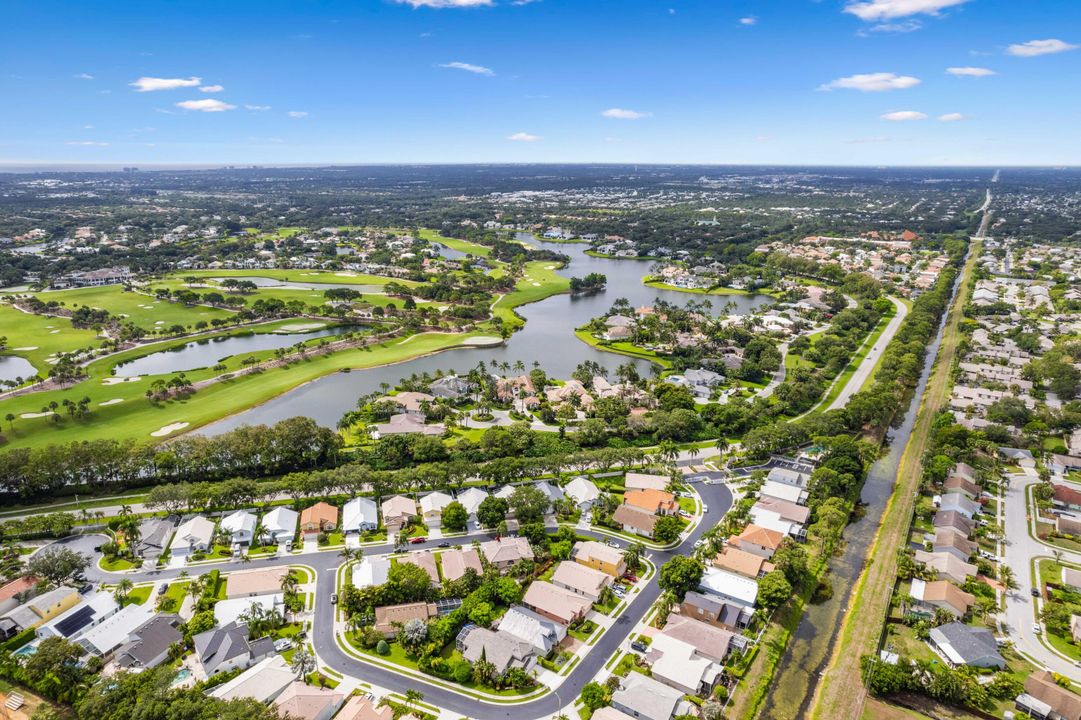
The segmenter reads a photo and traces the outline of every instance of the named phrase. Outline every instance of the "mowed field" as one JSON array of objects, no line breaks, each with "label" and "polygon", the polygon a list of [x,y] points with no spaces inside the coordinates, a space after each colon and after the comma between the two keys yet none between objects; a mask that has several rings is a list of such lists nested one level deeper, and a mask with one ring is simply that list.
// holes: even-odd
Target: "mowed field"
[{"label": "mowed field", "polygon": [[93,330],[74,329],[68,318],[48,317],[28,314],[20,311],[8,304],[0,304],[0,335],[6,336],[8,349],[4,351],[4,355],[15,355],[26,358],[34,365],[39,374],[47,374],[49,366],[45,359],[61,352],[70,352],[83,348],[100,346],[101,340]]},{"label": "mowed field", "polygon": [[196,270],[175,272],[166,277],[170,280],[181,280],[188,277],[203,279],[224,278],[266,277],[285,282],[301,282],[346,285],[360,284],[379,285],[394,282],[411,287],[418,285],[416,281],[345,271],[333,271],[290,269],[267,269],[235,270],[217,269],[219,270]]},{"label": "mowed field", "polygon": [[123,316],[141,328],[149,330],[162,325],[169,326],[177,324],[189,327],[202,320],[208,322],[216,318],[228,318],[233,315],[232,311],[200,306],[191,307],[154,298],[140,292],[126,291],[119,284],[101,287],[39,292],[33,294],[44,302],[56,301],[71,309],[81,306],[106,310],[115,315]]}]

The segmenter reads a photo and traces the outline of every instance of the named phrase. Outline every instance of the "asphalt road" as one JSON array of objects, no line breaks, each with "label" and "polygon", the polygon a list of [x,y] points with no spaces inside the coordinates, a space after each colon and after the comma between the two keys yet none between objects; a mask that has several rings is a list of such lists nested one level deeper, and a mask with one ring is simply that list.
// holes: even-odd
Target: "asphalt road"
[{"label": "asphalt road", "polygon": [[[186,567],[188,574],[194,576],[217,569],[223,572],[287,565],[308,565],[317,572],[315,604],[310,639],[319,658],[332,670],[380,686],[403,691],[413,684],[419,685],[426,702],[475,720],[533,719],[553,715],[576,699],[583,686],[593,680],[611,655],[658,598],[660,591],[654,576],[557,690],[527,703],[504,705],[477,700],[359,660],[343,652],[336,643],[334,632],[334,609],[329,597],[336,591],[336,572],[343,560],[336,551],[291,555],[242,562],[234,561]],[[708,510],[698,525],[679,546],[671,550],[651,550],[646,555],[658,568],[675,555],[688,553],[694,542],[719,521],[732,505],[732,494],[724,484],[694,484]],[[85,574],[89,581],[112,583],[123,577],[136,582],[173,580],[180,575],[182,567],[138,572],[110,573],[100,570],[94,562]],[[97,558],[94,547],[108,539],[101,534],[66,538],[56,543]],[[387,545],[363,547],[365,552],[373,555],[394,552],[394,546]],[[487,534],[452,538],[455,544],[468,544],[474,540],[491,539]],[[433,540],[413,546],[409,549],[435,549],[441,541]],[[609,536],[577,530],[604,540],[614,539],[623,547],[628,542]],[[720,473],[706,472],[688,477],[718,478]]]},{"label": "asphalt road", "polygon": [[893,338],[909,311],[908,306],[892,296],[888,298],[895,306],[896,312],[854,373],[838,395],[826,410],[832,410],[842,408],[846,405],[851,396],[860,390],[871,374],[882,354]]}]

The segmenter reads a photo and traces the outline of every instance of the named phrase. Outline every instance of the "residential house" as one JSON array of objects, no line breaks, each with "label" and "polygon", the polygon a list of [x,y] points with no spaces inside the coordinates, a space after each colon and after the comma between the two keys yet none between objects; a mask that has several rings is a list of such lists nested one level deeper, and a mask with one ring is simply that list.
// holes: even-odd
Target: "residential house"
[{"label": "residential house", "polygon": [[766,496],[760,498],[750,509],[751,522],[759,526],[773,530],[795,538],[801,538],[804,534],[804,526],[810,514],[810,509],[787,501]]},{"label": "residential house", "polygon": [[[269,703],[278,697],[290,685],[295,682],[296,677],[283,656],[273,653],[255,662],[239,675],[209,692],[210,696],[226,701],[250,698],[260,703]],[[270,644],[269,638],[263,638]]]},{"label": "residential house", "polygon": [[583,512],[589,512],[595,502],[600,496],[600,492],[596,485],[590,480],[583,476],[577,476],[566,485],[564,489],[566,495],[572,498],[577,508]]},{"label": "residential house", "polygon": [[937,577],[950,580],[962,586],[967,578],[978,574],[977,566],[959,559],[949,552],[926,552],[918,549],[915,553],[915,561],[937,571]]},{"label": "residential house", "polygon": [[556,586],[587,598],[594,602],[598,602],[603,590],[611,585],[613,577],[603,572],[572,561],[562,561],[557,565],[550,581]]},{"label": "residential house", "polygon": [[1056,483],[1052,485],[1053,490],[1052,503],[1057,507],[1075,511],[1081,510],[1081,490],[1071,485]]},{"label": "residential house", "polygon": [[624,485],[627,490],[649,490],[665,491],[671,481],[671,477],[659,475],[630,472],[627,472],[624,481]]},{"label": "residential house", "polygon": [[561,643],[566,636],[567,630],[566,626],[541,615],[521,605],[516,605],[509,608],[499,622],[498,629],[502,632],[515,637],[533,646],[539,656],[546,656]]},{"label": "residential house", "polygon": [[207,552],[213,543],[215,524],[206,518],[197,515],[180,525],[175,532],[170,548],[171,555],[175,558],[188,556],[193,553]]},{"label": "residential house", "polygon": [[810,471],[806,472],[786,467],[772,467],[767,474],[767,480],[770,481],[802,487],[806,487],[810,479]]},{"label": "residential house", "polygon": [[381,585],[387,582],[391,565],[390,559],[385,557],[364,557],[361,562],[353,567],[352,578],[353,585],[358,588]]},{"label": "residential house", "polygon": [[256,515],[246,510],[238,510],[222,518],[220,525],[221,531],[229,534],[232,546],[247,546],[251,544],[257,522]]},{"label": "residential house", "polygon": [[485,491],[475,487],[472,487],[458,493],[456,498],[463,506],[469,515],[469,521],[475,524],[477,521],[476,513],[480,503],[489,496]]},{"label": "residential house", "polygon": [[808,491],[797,485],[791,485],[774,481],[766,480],[763,484],[759,491],[759,495],[763,498],[770,497],[799,505],[805,505],[808,497]]},{"label": "residential house", "polygon": [[149,602],[143,605],[132,604],[120,609],[82,633],[77,637],[76,642],[89,654],[98,657],[106,657],[125,642],[130,633],[148,621],[154,614],[154,608]]},{"label": "residential house", "polygon": [[99,591],[86,596],[83,602],[79,603],[36,628],[37,638],[60,637],[73,640],[91,628],[98,625],[114,615],[121,609],[111,593]]},{"label": "residential house", "polygon": [[1029,450],[1016,448],[1004,447],[999,447],[998,452],[1005,460],[1016,464],[1024,468],[1035,468],[1035,458]]},{"label": "residential house", "polygon": [[305,534],[314,534],[324,532],[332,532],[338,528],[338,508],[325,502],[321,501],[301,512],[300,519],[300,529]]},{"label": "residential house", "polygon": [[430,551],[414,551],[406,554],[397,558],[397,562],[414,565],[422,569],[428,576],[433,585],[438,585],[440,581],[437,564],[434,554]]},{"label": "residential house", "polygon": [[957,617],[963,617],[975,602],[975,597],[946,580],[940,580],[929,582],[917,578],[912,580],[909,596],[914,600],[914,605],[911,609],[912,613],[932,616],[936,608],[944,609]]},{"label": "residential house", "polygon": [[376,423],[371,426],[373,428],[371,435],[373,439],[377,439],[394,435],[409,434],[436,435],[442,435],[446,429],[445,425],[437,423],[426,424],[423,418],[417,415],[406,413],[399,413],[391,416],[386,423]]},{"label": "residential house", "polygon": [[33,596],[36,588],[36,580],[31,577],[20,577],[7,583],[0,588],[0,615],[1,615],[19,606],[20,602]]},{"label": "residential house", "polygon": [[467,396],[473,391],[473,387],[471,383],[455,375],[448,375],[433,381],[429,386],[429,390],[433,396],[453,400],[457,400]]},{"label": "residential house", "polygon": [[966,625],[956,621],[933,628],[930,632],[929,644],[954,667],[962,665],[981,668],[1003,668],[1006,664],[1005,660],[999,652],[995,638],[989,630]]},{"label": "residential house", "polygon": [[949,493],[941,497],[939,508],[939,512],[946,512],[955,511],[969,519],[973,519],[976,514],[978,514],[981,508],[980,504],[969,499],[960,493]]},{"label": "residential house", "polygon": [[366,497],[357,497],[347,502],[343,508],[341,528],[346,535],[374,531],[379,527],[378,508],[374,501]]},{"label": "residential house", "polygon": [[723,672],[722,666],[711,659],[698,654],[694,645],[676,637],[661,632],[654,636],[646,657],[651,664],[651,677],[685,694],[709,696]]},{"label": "residential house", "polygon": [[399,625],[403,625],[410,620],[415,619],[426,621],[437,615],[437,606],[433,603],[417,602],[404,604],[376,607],[375,612],[375,623],[374,628],[389,639],[395,636]]},{"label": "residential house", "polygon": [[1071,614],[1070,621],[1070,630],[1071,636],[1075,643],[1081,642],[1081,615]]},{"label": "residential house", "polygon": [[514,667],[529,673],[536,665],[535,649],[533,645],[509,633],[468,624],[459,633],[456,640],[456,646],[466,660],[474,663],[483,659],[493,665],[496,673],[501,676]]},{"label": "residential house", "polygon": [[627,505],[659,515],[677,515],[679,511],[679,506],[673,494],[667,492],[651,489],[643,489],[639,490],[629,490],[624,493],[623,504]]},{"label": "residential house", "polygon": [[760,578],[774,569],[774,565],[760,555],[742,550],[734,546],[726,546],[714,558],[712,563],[715,568],[726,570],[754,579]]},{"label": "residential house", "polygon": [[649,511],[627,504],[622,504],[612,513],[612,521],[624,531],[651,539],[659,516]]},{"label": "residential house", "polygon": [[727,542],[730,546],[770,559],[780,546],[785,537],[783,533],[756,525],[752,523],[746,526],[740,535],[729,538]]},{"label": "residential house", "polygon": [[434,396],[426,393],[407,391],[401,392],[396,395],[379,398],[376,402],[390,402],[399,406],[407,414],[417,416],[423,419],[424,413],[424,408],[429,405],[435,400]]},{"label": "residential house", "polygon": [[540,481],[534,485],[535,488],[547,497],[550,503],[554,504],[558,501],[563,500],[565,496],[563,491],[558,486],[546,481]]},{"label": "residential house", "polygon": [[591,610],[592,604],[589,599],[559,587],[549,582],[537,580],[531,583],[524,596],[522,603],[525,607],[549,619],[565,625],[569,625],[581,619]]},{"label": "residential house", "polygon": [[196,659],[205,676],[210,677],[220,672],[225,672],[239,668],[247,668],[274,654],[272,638],[264,637],[254,641],[248,641],[248,626],[234,622],[195,635],[193,639]]},{"label": "residential house", "polygon": [[572,558],[577,562],[615,577],[620,577],[626,573],[626,563],[620,550],[599,542],[590,540],[576,542],[572,550]]},{"label": "residential house", "polygon": [[289,543],[294,539],[298,520],[298,512],[280,505],[264,515],[261,523],[263,527],[263,538],[274,544]]},{"label": "residential house", "polygon": [[481,544],[480,549],[487,561],[501,572],[508,570],[521,560],[534,560],[534,553],[527,539],[523,537],[506,537],[496,540],[487,541]]},{"label": "residential house", "polygon": [[152,669],[168,659],[170,650],[174,644],[183,641],[183,635],[179,629],[182,621],[177,614],[161,614],[152,616],[143,624],[130,632],[122,644],[115,652],[114,661],[120,668],[136,670],[143,669]]},{"label": "residential house", "polygon": [[141,536],[136,550],[138,555],[153,558],[160,556],[161,552],[166,548],[174,529],[174,523],[166,519],[148,519],[143,522],[140,528]]},{"label": "residential house", "polygon": [[758,585],[757,581],[728,571],[711,568],[706,568],[699,583],[699,591],[723,601],[731,602],[749,608],[754,608],[757,599]]},{"label": "residential house", "polygon": [[734,633],[728,630],[673,612],[669,614],[664,627],[660,634],[680,640],[693,646],[697,654],[718,663],[724,662],[733,643]]},{"label": "residential house", "polygon": [[82,602],[82,597],[73,587],[61,586],[30,599],[5,613],[0,624],[4,635],[13,635],[26,630],[37,628],[59,616]]},{"label": "residential house", "polygon": [[381,506],[384,524],[389,534],[397,533],[418,515],[415,502],[410,498],[399,495],[384,500]]},{"label": "residential house", "polygon": [[294,681],[288,685],[274,701],[274,705],[284,716],[296,720],[330,720],[341,705],[345,695],[332,689],[308,685],[300,681]]},{"label": "residential house", "polygon": [[479,575],[483,574],[483,568],[478,551],[474,548],[468,546],[467,548],[446,550],[440,555],[442,574],[444,579],[448,581],[458,580],[465,575],[467,570],[471,569]]},{"label": "residential house", "polygon": [[972,534],[975,524],[972,519],[955,510],[940,511],[936,512],[932,520],[933,525],[936,529],[945,527],[952,528],[964,534],[966,537]]},{"label": "residential house", "polygon": [[394,710],[389,706],[376,706],[372,700],[362,695],[351,695],[339,713],[335,716],[334,720],[393,720]]},{"label": "residential house", "polygon": [[685,692],[668,686],[641,673],[630,672],[622,682],[620,688],[613,693],[611,700],[612,707],[634,718],[641,720],[669,720],[675,715]]},{"label": "residential house", "polygon": [[452,497],[442,492],[436,491],[423,496],[420,500],[420,505],[421,511],[425,525],[429,528],[440,528],[442,524],[441,516],[443,509],[453,501]]},{"label": "residential house", "polygon": [[1081,593],[1081,571],[1068,567],[1063,566],[1061,573],[1061,584],[1072,592]]},{"label": "residential house", "polygon": [[978,549],[978,544],[970,540],[960,532],[952,528],[944,527],[936,529],[932,546],[934,553],[949,553],[959,560],[967,562]]},{"label": "residential house", "polygon": [[633,717],[625,713],[610,706],[602,706],[592,713],[590,720],[635,720]]},{"label": "residential house", "polygon": [[958,475],[951,475],[944,481],[944,494],[961,494],[970,500],[976,500],[979,496],[981,491],[979,486],[969,481]]},{"label": "residential house", "polygon": [[226,591],[226,599],[232,599],[279,593],[282,592],[282,583],[284,579],[290,572],[288,567],[278,566],[233,572],[227,576]]},{"label": "residential house", "polygon": [[688,591],[680,607],[681,615],[718,627],[737,632],[748,625],[751,619],[753,610],[743,605],[730,602],[694,591]]},{"label": "residential house", "polygon": [[1058,684],[1052,674],[1044,669],[1029,674],[1024,683],[1024,692],[1015,699],[1016,708],[1027,716],[1044,720],[1081,720],[1081,697]]}]

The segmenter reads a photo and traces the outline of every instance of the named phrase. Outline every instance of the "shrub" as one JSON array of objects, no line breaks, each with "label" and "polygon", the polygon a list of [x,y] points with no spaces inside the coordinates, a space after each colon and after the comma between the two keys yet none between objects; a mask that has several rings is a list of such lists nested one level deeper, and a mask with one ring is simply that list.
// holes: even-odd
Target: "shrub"
[{"label": "shrub", "polygon": [[388,655],[390,652],[389,644],[388,644],[385,639],[379,641],[376,646],[376,652],[381,655]]}]

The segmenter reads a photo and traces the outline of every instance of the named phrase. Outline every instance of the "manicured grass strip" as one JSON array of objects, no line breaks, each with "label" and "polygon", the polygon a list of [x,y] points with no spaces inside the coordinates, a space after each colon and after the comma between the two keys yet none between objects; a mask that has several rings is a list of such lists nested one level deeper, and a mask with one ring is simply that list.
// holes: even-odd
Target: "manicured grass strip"
[{"label": "manicured grass strip", "polygon": [[638,348],[631,344],[620,342],[609,344],[603,344],[595,338],[586,330],[579,329],[575,331],[575,336],[580,340],[600,351],[609,352],[642,359],[655,363],[667,369],[673,364],[668,360],[661,357],[652,351]]}]

